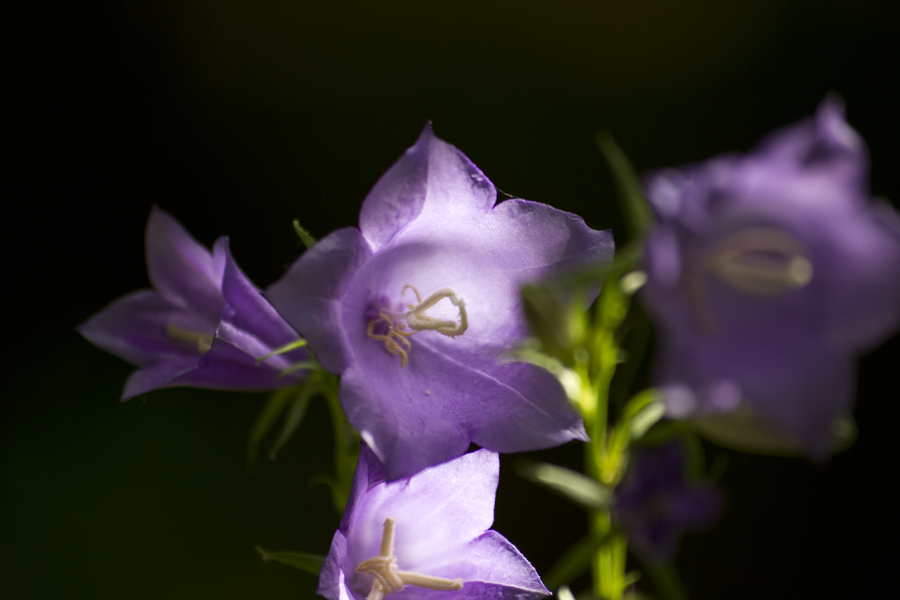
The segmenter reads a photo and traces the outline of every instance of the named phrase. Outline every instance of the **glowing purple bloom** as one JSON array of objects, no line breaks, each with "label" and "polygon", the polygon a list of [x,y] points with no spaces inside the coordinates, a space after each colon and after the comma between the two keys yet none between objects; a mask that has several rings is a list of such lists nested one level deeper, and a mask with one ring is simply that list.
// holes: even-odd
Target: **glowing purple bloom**
[{"label": "glowing purple bloom", "polygon": [[490,530],[499,475],[498,454],[485,450],[480,450],[424,470],[409,478],[389,483],[385,481],[385,467],[363,443],[347,507],[320,574],[318,593],[330,600],[379,600],[393,593],[398,600],[456,600],[464,598],[491,600],[536,600],[549,594],[534,569],[515,547],[496,531]]},{"label": "glowing purple bloom", "polygon": [[590,261],[610,260],[614,251],[611,233],[590,230],[578,216],[525,200],[509,200],[496,205],[496,188],[461,151],[434,136],[428,125],[417,140],[378,182],[362,204],[359,227],[334,231],[306,252],[266,294],[276,308],[304,336],[323,367],[342,376],[340,395],[347,417],[387,468],[389,479],[397,479],[464,453],[472,442],[499,452],[514,452],[555,446],[573,439],[586,439],[582,423],[554,376],[532,365],[505,361],[501,356],[527,335],[519,293],[519,286]]},{"label": "glowing purple bloom", "polygon": [[829,455],[848,432],[841,428],[854,400],[855,356],[884,340],[900,319],[900,216],[886,204],[871,200],[868,189],[868,155],[862,139],[844,120],[842,103],[827,97],[814,116],[771,134],[746,156],[727,155],[676,170],[659,171],[647,178],[647,192],[659,222],[646,244],[648,282],[645,298],[661,330],[660,382],[667,386],[666,402],[669,416],[694,419],[704,432],[721,441],[750,450],[805,453],[817,459]]},{"label": "glowing purple bloom", "polygon": [[686,458],[684,446],[676,440],[663,445],[636,449],[630,460],[628,474],[616,490],[616,501],[612,510],[613,522],[625,531],[630,545],[638,555],[655,562],[669,562],[674,556],[682,532],[701,529],[711,526],[719,516],[723,503],[720,491],[708,482],[688,480],[686,472]]},{"label": "glowing purple bloom", "polygon": [[77,328],[82,335],[94,344],[140,367],[128,377],[122,396],[122,400],[163,387],[184,386],[236,390],[268,390],[295,384],[302,378],[302,371],[280,376],[283,370],[307,357],[305,350],[300,349],[269,358],[257,365],[255,360],[300,338],[277,313],[241,271],[230,255],[227,237],[218,238],[211,253],[196,241],[172,216],[154,207],[149,218],[145,237],[148,274],[154,290],[140,290],[120,298]]}]

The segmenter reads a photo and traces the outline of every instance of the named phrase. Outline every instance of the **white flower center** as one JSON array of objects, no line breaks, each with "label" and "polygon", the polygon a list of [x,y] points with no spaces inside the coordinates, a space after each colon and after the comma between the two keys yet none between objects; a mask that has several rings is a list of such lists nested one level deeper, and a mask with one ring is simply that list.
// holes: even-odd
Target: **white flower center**
[{"label": "white flower center", "polygon": [[381,600],[388,594],[400,592],[406,584],[438,591],[449,591],[458,590],[463,587],[463,581],[459,579],[448,579],[399,570],[397,566],[397,560],[394,554],[394,537],[395,519],[387,518],[384,523],[384,528],[379,555],[369,558],[358,565],[357,572],[371,575],[375,578],[366,600]]}]

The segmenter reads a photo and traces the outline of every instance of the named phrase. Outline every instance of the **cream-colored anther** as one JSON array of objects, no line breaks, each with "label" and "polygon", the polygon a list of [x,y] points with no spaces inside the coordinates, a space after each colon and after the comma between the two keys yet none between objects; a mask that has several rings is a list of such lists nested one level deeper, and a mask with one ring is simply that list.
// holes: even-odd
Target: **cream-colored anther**
[{"label": "cream-colored anther", "polygon": [[714,246],[708,253],[706,267],[722,281],[745,293],[762,296],[773,296],[804,287],[813,278],[813,268],[804,246],[790,234],[780,229],[756,227],[743,229],[727,237]]},{"label": "cream-colored anther", "polygon": [[384,523],[384,528],[379,555],[367,559],[358,565],[357,572],[372,575],[375,580],[366,600],[382,600],[387,594],[400,592],[406,584],[438,591],[451,591],[461,589],[464,582],[460,579],[448,579],[430,576],[406,571],[402,571],[397,568],[397,560],[393,553],[394,549],[394,537],[395,519],[387,518]]},{"label": "cream-colored anther", "polygon": [[[414,331],[431,330],[449,337],[456,337],[463,334],[468,329],[467,315],[464,301],[456,295],[454,291],[448,288],[442,288],[429,296],[406,313],[407,325]],[[433,307],[439,302],[446,298],[459,309],[459,322],[443,320],[427,315],[426,311]]]}]

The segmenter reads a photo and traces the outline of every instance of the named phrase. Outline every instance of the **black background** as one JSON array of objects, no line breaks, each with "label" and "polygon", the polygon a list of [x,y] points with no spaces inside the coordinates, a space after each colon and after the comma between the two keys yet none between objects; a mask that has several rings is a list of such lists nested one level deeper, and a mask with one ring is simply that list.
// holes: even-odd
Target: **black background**
[{"label": "black background", "polygon": [[[614,205],[611,181],[592,140],[598,128],[611,130],[639,169],[676,165],[732,150],[746,150],[765,132],[810,114],[828,91],[844,95],[850,121],[871,145],[873,194],[900,198],[894,20],[878,2],[839,0],[640,0],[457,2],[187,2],[173,1],[46,4],[14,16],[6,97],[11,100],[4,252],[7,262],[0,442],[0,595],[6,598],[312,598],[314,577],[259,560],[252,545],[324,553],[338,521],[325,488],[310,486],[310,478],[331,468],[327,412],[319,403],[276,463],[263,461],[249,474],[244,461],[246,435],[265,395],[173,389],[119,404],[118,397],[130,366],[83,341],[72,328],[116,297],[146,285],[142,235],[151,203],[172,212],[204,245],[227,233],[236,259],[261,287],[275,281],[301,250],[289,222],[298,216],[315,236],[355,223],[360,202],[374,182],[432,119],[437,134],[461,148],[504,192],[579,213],[593,227],[623,231]],[[861,435],[854,447],[819,466],[797,459],[750,456],[709,447],[712,455],[726,455],[728,510],[716,529],[684,539],[677,563],[694,599],[870,597],[893,586],[891,533],[897,521],[890,483],[896,472],[894,440],[900,343],[897,337],[862,361],[857,412]],[[504,456],[495,524],[543,573],[585,529],[584,514],[516,477]],[[578,465],[581,449],[574,445],[536,454],[536,458]]]}]

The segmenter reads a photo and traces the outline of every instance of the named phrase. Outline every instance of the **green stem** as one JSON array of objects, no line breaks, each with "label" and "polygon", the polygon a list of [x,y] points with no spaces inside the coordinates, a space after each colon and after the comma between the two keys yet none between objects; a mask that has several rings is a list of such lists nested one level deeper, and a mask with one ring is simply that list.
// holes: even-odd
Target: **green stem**
[{"label": "green stem", "polygon": [[352,426],[347,420],[340,405],[338,390],[339,386],[338,377],[323,371],[321,374],[323,379],[323,392],[331,417],[334,441],[335,461],[335,479],[333,487],[333,497],[337,513],[342,514],[349,498],[350,490],[358,458],[359,444],[358,436]]}]

